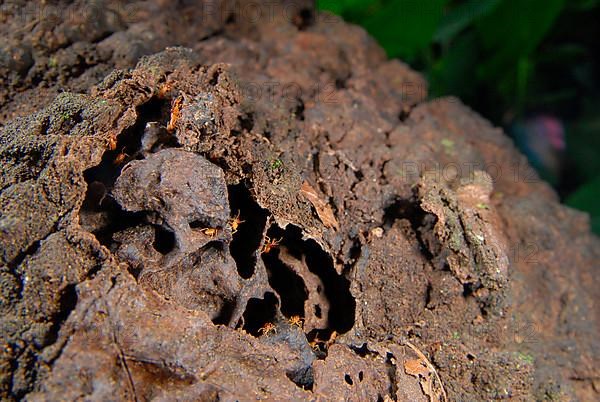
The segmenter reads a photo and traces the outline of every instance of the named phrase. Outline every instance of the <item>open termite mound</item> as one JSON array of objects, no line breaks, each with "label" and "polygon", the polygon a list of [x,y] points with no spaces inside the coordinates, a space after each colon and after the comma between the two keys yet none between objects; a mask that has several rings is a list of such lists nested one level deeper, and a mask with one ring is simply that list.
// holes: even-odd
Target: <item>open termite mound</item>
[{"label": "open termite mound", "polygon": [[[69,21],[51,27],[39,21],[17,43],[15,33],[1,51],[22,56],[2,65],[10,79],[3,81],[4,122],[0,132],[0,231],[1,337],[0,394],[3,399],[242,399],[251,396],[282,399],[421,400],[519,398],[595,399],[598,389],[598,288],[594,276],[600,249],[584,215],[560,205],[551,189],[539,180],[505,135],[452,98],[426,102],[426,82],[401,62],[386,60],[381,49],[360,29],[335,18],[316,14],[309,4],[286,9],[265,23],[245,20],[232,3],[223,2],[223,20],[179,26],[172,21],[194,17],[196,8],[168,6],[158,1],[148,6],[165,11],[134,22],[125,19],[116,1],[99,9],[104,19]],[[51,30],[56,42],[40,43],[43,30]],[[91,24],[99,30],[68,30],[77,24]],[[74,2],[67,7],[85,11],[85,4]],[[71,89],[53,98],[60,87]]]}]

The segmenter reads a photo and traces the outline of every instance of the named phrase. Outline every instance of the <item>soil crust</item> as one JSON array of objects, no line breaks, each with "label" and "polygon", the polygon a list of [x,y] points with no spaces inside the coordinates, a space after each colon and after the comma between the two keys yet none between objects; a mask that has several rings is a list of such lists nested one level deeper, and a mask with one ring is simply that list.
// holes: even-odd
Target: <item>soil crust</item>
[{"label": "soil crust", "polygon": [[0,399],[6,400],[242,400],[249,399],[304,400],[598,400],[600,391],[600,288],[595,276],[600,255],[599,239],[590,234],[588,216],[561,205],[552,189],[539,179],[506,135],[453,98],[428,100],[425,79],[398,60],[387,60],[381,48],[360,28],[327,14],[317,14],[310,2],[154,1],[56,2],[15,1],[1,5],[0,50]]}]

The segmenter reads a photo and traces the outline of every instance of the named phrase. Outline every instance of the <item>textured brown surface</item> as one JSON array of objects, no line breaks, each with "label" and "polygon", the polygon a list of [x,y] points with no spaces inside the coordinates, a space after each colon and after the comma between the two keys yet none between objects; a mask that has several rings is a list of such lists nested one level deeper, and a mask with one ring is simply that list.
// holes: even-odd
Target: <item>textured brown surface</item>
[{"label": "textured brown surface", "polygon": [[506,136],[453,98],[425,102],[426,81],[399,61],[387,61],[382,50],[359,28],[313,12],[311,5],[273,6],[258,21],[239,11],[248,3],[222,2],[218,18],[207,18],[198,4],[155,1],[138,8],[136,19],[122,3],[109,2],[92,10],[82,2],[49,4],[70,16],[51,20],[49,13],[20,13],[19,4],[3,5],[0,54],[2,113],[0,117],[0,311],[0,398],[8,399],[234,400],[238,399],[425,400],[428,383],[433,398],[441,398],[440,384],[410,344],[422,351],[440,377],[449,400],[531,399],[596,400],[600,391],[599,288],[596,277],[600,248],[584,215],[560,205],[549,186],[540,181]]}]

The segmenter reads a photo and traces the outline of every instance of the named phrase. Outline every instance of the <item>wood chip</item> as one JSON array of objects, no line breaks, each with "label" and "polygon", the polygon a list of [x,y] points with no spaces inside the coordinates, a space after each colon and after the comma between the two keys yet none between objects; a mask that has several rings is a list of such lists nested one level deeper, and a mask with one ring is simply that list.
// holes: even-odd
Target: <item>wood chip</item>
[{"label": "wood chip", "polygon": [[304,181],[301,188],[301,192],[308,200],[314,207],[320,220],[321,220],[326,227],[334,228],[339,230],[339,225],[329,204],[321,199],[316,191],[309,185],[307,181]]},{"label": "wood chip", "polygon": [[405,361],[404,366],[405,372],[410,375],[415,376],[427,376],[431,374],[431,372],[421,359],[415,359],[413,360],[409,360]]},{"label": "wood chip", "polygon": [[442,382],[436,370],[426,357],[418,348],[408,341],[404,343],[415,352],[419,358],[417,359],[405,361],[404,366],[406,373],[413,376],[418,377],[423,392],[428,398],[430,402],[446,402],[448,399]]}]

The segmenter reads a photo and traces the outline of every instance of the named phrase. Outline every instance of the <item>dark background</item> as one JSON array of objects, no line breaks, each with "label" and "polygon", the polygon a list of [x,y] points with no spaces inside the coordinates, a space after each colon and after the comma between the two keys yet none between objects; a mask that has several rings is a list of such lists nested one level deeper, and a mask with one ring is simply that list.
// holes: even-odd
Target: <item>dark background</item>
[{"label": "dark background", "polygon": [[566,204],[590,213],[594,232],[600,233],[600,185],[600,95],[599,88],[600,0],[317,0],[318,7],[340,15],[346,20],[361,25],[378,40],[390,57],[398,57],[426,75],[430,83],[430,97],[455,95],[472,108],[506,130],[543,178],[552,184]]}]

